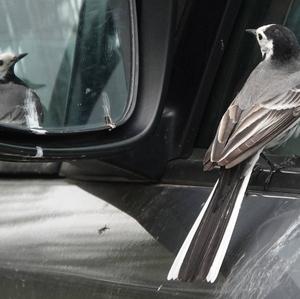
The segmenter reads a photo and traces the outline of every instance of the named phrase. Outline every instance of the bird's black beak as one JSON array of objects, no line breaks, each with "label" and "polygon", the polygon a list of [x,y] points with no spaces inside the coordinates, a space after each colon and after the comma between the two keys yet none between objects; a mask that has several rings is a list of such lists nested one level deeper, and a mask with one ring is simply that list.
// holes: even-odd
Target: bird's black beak
[{"label": "bird's black beak", "polygon": [[17,62],[24,58],[24,57],[28,55],[28,53],[23,53],[18,55],[17,55],[15,59],[15,62]]},{"label": "bird's black beak", "polygon": [[248,34],[249,33],[256,36],[256,29],[247,29],[245,30]]}]

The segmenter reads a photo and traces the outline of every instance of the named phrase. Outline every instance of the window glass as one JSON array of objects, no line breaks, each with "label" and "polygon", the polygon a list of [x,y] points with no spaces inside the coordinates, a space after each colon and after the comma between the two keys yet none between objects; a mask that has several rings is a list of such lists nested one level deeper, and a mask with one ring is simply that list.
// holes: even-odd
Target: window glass
[{"label": "window glass", "polygon": [[[122,0],[27,0],[23,1],[13,0],[0,0],[0,59],[5,61],[12,58],[7,54],[16,55],[23,53],[29,54],[15,63],[15,73],[22,81],[16,82],[10,78],[0,83],[0,89],[6,88],[8,98],[13,98],[12,102],[5,97],[0,98],[1,111],[5,111],[0,116],[1,123],[16,125],[21,125],[32,128],[54,129],[65,130],[72,129],[111,128],[123,122],[128,115],[132,102],[131,98],[133,65],[133,31],[131,19],[131,2]],[[0,69],[0,75],[5,78],[5,73]],[[12,81],[14,85],[7,88]],[[12,95],[14,89],[19,91]]]}]

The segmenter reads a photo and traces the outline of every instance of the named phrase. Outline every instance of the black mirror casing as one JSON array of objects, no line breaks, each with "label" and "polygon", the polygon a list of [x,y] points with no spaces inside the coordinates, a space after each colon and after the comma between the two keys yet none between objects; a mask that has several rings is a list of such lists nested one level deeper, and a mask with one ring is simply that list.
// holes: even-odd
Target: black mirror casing
[{"label": "black mirror casing", "polygon": [[[136,147],[138,143],[153,131],[162,108],[162,98],[165,89],[168,65],[170,40],[173,18],[172,10],[173,5],[171,0],[161,1],[157,0],[151,1],[140,1],[130,0],[132,34],[132,78],[131,95],[136,104],[129,119],[123,124],[113,130],[99,130],[74,132],[46,132],[42,130],[23,130],[7,125],[0,125],[0,158],[4,160],[15,161],[59,161],[93,158],[113,157],[119,153],[129,151]],[[155,12],[151,17],[147,11]]]}]

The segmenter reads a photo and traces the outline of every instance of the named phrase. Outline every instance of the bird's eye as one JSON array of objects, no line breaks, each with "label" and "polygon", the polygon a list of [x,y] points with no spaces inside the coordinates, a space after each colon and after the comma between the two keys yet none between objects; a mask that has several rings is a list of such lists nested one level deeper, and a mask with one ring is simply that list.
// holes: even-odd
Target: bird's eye
[{"label": "bird's eye", "polygon": [[263,37],[259,32],[258,37],[258,39],[261,40],[263,39]]},{"label": "bird's eye", "polygon": [[4,64],[3,60],[0,60],[0,66],[2,66]]}]

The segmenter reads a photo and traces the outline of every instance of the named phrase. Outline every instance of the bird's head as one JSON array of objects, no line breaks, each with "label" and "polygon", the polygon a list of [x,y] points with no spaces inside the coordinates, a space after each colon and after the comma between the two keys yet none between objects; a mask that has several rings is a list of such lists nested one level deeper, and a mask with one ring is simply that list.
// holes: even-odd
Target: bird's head
[{"label": "bird's head", "polygon": [[3,53],[0,53],[0,78],[4,78],[9,71],[13,71],[14,65],[19,61],[26,56],[27,56],[27,53],[20,54],[18,55],[13,53],[7,52]]},{"label": "bird's head", "polygon": [[300,53],[300,49],[298,41],[295,35],[291,30],[286,27],[282,25],[274,24],[262,26],[257,29],[247,29],[246,31],[255,35],[258,43],[260,47],[261,52],[264,59],[270,59],[283,62],[298,57]]}]

